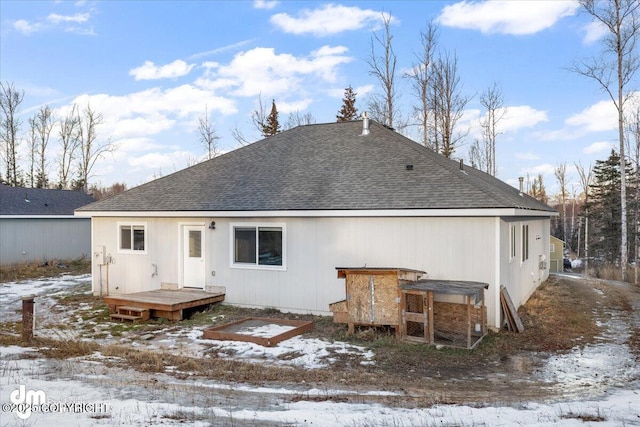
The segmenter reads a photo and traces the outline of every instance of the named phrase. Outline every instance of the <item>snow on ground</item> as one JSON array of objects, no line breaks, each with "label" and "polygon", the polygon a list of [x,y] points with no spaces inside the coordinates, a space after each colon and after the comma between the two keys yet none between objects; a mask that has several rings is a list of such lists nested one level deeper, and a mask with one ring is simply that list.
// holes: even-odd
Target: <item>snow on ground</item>
[{"label": "snow on ground", "polygon": [[[0,349],[1,370],[3,374],[0,380],[0,401],[5,409],[22,384],[30,391],[42,390],[46,395],[45,404],[57,411],[45,413],[38,412],[22,413],[23,417],[28,416],[24,422],[14,413],[3,411],[0,419],[3,426],[23,425],[38,426],[60,425],[71,426],[93,426],[116,425],[127,426],[150,425],[183,425],[187,422],[194,426],[239,424],[244,421],[254,424],[268,422],[277,425],[302,426],[451,426],[455,425],[472,426],[585,426],[583,419],[602,419],[597,426],[640,425],[638,406],[640,394],[639,390],[619,390],[595,400],[549,404],[528,403],[517,407],[502,406],[476,407],[453,405],[435,405],[429,408],[395,408],[382,405],[318,401],[310,397],[339,395],[342,391],[310,389],[305,393],[293,389],[239,386],[206,381],[168,381],[161,374],[158,381],[148,380],[157,386],[135,390],[124,375],[118,382],[112,374],[90,375],[76,375],[74,380],[61,378],[53,373],[47,359],[34,359],[33,349],[12,346]],[[218,406],[210,402],[200,405],[180,400],[181,393],[191,387],[195,389],[210,388],[221,393],[227,390],[260,394],[268,393],[300,396],[297,402],[279,398],[274,404],[261,403],[253,407]],[[55,406],[56,402],[85,405]],[[87,411],[73,412],[74,408]]]},{"label": "snow on ground", "polygon": [[[629,335],[622,319],[612,316],[606,325],[611,334],[599,342],[567,353],[550,357],[541,374],[551,382],[567,385],[567,401],[553,404],[525,403],[517,407],[507,406],[474,407],[453,405],[437,405],[421,409],[392,407],[379,404],[348,403],[321,398],[355,394],[353,390],[321,389],[310,385],[259,387],[190,377],[182,381],[166,373],[146,373],[109,367],[105,364],[109,359],[98,353],[82,358],[64,361],[41,358],[36,349],[25,347],[0,347],[0,400],[3,410],[0,414],[0,426],[27,425],[31,426],[172,425],[230,425],[349,426],[497,426],[584,426],[586,421],[599,426],[640,425],[640,386],[637,381],[639,368],[624,342]],[[136,346],[204,357],[214,351],[219,357],[240,359],[256,363],[281,364],[312,369],[329,369],[335,354],[346,353],[360,357],[361,363],[373,363],[375,354],[366,348],[348,344],[298,336],[269,348],[252,343],[201,339],[203,327],[183,329],[173,327],[154,332],[152,340],[109,337],[113,342],[128,342]],[[85,275],[0,284],[0,317],[5,321],[19,320],[22,295],[36,295],[36,315],[42,326],[50,315],[46,307],[55,301],[50,296],[86,288],[91,277]],[[82,409],[103,409],[107,412],[61,412],[65,405],[54,406],[55,412],[30,414],[27,419],[21,419],[6,405],[19,395],[21,384],[27,392],[41,390],[46,394],[46,403],[82,402],[96,405]],[[581,386],[591,385],[599,380],[600,397],[588,400],[578,397]],[[402,392],[373,391],[361,394],[369,396],[403,396]],[[72,313],[62,313],[54,316],[66,316],[76,322],[82,319]],[[48,332],[36,329],[36,334]]]}]

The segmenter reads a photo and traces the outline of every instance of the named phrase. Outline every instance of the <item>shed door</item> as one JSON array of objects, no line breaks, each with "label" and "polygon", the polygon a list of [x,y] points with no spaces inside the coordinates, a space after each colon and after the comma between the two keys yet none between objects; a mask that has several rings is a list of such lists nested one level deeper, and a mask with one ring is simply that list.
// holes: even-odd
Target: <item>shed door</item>
[{"label": "shed door", "polygon": [[182,286],[186,287],[204,289],[205,285],[205,263],[204,226],[183,226],[183,274]]}]

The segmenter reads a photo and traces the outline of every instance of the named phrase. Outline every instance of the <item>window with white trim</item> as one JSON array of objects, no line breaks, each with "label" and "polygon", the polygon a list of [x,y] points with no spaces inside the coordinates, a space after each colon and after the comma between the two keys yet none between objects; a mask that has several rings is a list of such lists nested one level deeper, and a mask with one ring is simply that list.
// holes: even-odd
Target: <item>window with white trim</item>
[{"label": "window with white trim", "polygon": [[522,224],[522,256],[521,261],[524,262],[529,259],[529,226],[528,224],[524,224],[523,226]]},{"label": "window with white trim", "polygon": [[516,225],[511,225],[510,228],[510,247],[509,260],[512,261],[516,256]]},{"label": "window with white trim", "polygon": [[239,267],[248,267],[282,269],[285,267],[285,227],[281,224],[232,224],[232,265]]},{"label": "window with white trim", "polygon": [[118,223],[118,248],[120,252],[145,253],[146,249],[146,224],[142,223]]}]

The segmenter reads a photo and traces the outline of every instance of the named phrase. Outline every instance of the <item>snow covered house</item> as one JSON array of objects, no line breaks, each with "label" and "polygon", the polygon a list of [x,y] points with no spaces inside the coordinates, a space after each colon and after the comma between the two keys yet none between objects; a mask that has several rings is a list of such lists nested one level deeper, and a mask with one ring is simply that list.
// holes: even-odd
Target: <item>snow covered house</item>
[{"label": "snow covered house", "polygon": [[76,210],[76,216],[92,217],[92,242],[96,260],[93,266],[93,289],[95,294],[131,293],[157,289],[226,287],[225,302],[250,307],[273,307],[285,311],[330,314],[329,304],[345,298],[344,280],[337,277],[337,266],[401,267],[425,271],[429,278],[486,282],[490,285],[486,293],[488,326],[500,326],[500,285],[506,286],[516,306],[524,303],[540,283],[548,277],[550,217],[557,214],[553,209],[494,177],[439,155],[381,124],[366,120],[300,126]]},{"label": "snow covered house", "polygon": [[57,190],[15,187],[0,184],[0,264],[5,265],[23,262],[73,259],[85,256],[89,257],[91,252],[91,219],[75,217],[74,210],[84,205],[94,202],[94,198],[80,191]]}]

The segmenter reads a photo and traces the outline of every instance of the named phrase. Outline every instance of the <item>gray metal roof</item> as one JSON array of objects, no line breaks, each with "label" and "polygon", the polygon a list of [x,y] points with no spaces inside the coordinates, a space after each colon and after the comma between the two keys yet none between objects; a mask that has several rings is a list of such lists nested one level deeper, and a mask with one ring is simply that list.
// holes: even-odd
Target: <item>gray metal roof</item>
[{"label": "gray metal roof", "polygon": [[401,288],[405,290],[428,291],[433,291],[436,293],[452,294],[473,296],[476,295],[481,295],[480,291],[489,287],[489,283],[480,282],[451,280],[429,279],[422,279],[413,282],[402,284]]},{"label": "gray metal roof", "polygon": [[552,208],[527,195],[520,195],[517,189],[487,174],[467,166],[461,171],[458,162],[450,160],[382,125],[371,121],[369,135],[362,136],[362,121],[300,126],[273,136],[79,209],[83,211],[263,211],[286,210],[382,210],[493,208],[518,208],[555,212]]},{"label": "gray metal roof", "polygon": [[67,215],[72,216],[75,209],[94,202],[94,198],[81,191],[59,190],[15,187],[0,184],[0,215],[43,216],[49,215],[54,216]]}]

